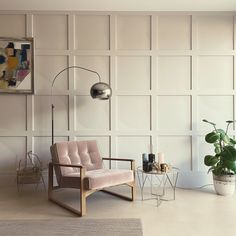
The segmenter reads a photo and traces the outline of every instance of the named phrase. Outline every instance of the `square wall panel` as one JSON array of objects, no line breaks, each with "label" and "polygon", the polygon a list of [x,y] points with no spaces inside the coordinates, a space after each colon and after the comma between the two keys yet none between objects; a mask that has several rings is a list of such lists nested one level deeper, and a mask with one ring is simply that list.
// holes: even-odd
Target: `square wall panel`
[{"label": "square wall panel", "polygon": [[9,131],[9,130],[13,132],[16,131],[25,131],[27,127],[26,118],[27,113],[26,108],[26,96],[24,95],[18,96],[20,95],[2,95],[0,98],[1,115],[0,116],[0,130],[4,131]]},{"label": "square wall panel", "polygon": [[[109,84],[109,80],[110,74],[109,76],[110,70],[110,61],[108,56],[76,56],[75,60],[75,64],[88,69],[95,71],[100,74],[101,80],[101,81]],[[75,69],[75,88],[85,93],[89,94],[91,86],[96,83],[100,81],[99,80],[98,76],[94,73],[80,69]]]},{"label": "square wall panel", "polygon": [[68,27],[67,29],[68,24],[68,20],[66,15],[50,15],[44,14],[42,15],[34,15],[33,25],[34,29],[33,33],[35,38],[35,48],[38,49],[57,49],[66,50],[68,47]]},{"label": "square wall panel", "polygon": [[101,157],[109,157],[110,155],[110,138],[107,136],[79,136],[81,137],[76,137],[76,140],[80,141],[91,140],[96,140],[99,151]]},{"label": "square wall panel", "polygon": [[[116,143],[117,157],[122,158],[127,158],[134,159],[136,168],[139,166],[142,166],[142,153],[149,153],[150,141],[150,137],[148,136],[121,136],[116,138]],[[130,168],[130,163],[122,162],[117,162],[117,166],[120,168]]]},{"label": "square wall panel", "polygon": [[117,122],[116,126],[118,130],[150,130],[150,97],[148,96],[118,96],[117,99]]},{"label": "square wall panel", "polygon": [[75,109],[76,119],[75,118],[76,123],[75,126],[77,131],[82,130],[109,130],[109,100],[101,100],[93,99],[89,96],[76,96],[76,105]]},{"label": "square wall panel", "polygon": [[157,121],[157,125],[159,130],[176,131],[183,130],[191,130],[191,97],[189,96],[158,96]]},{"label": "square wall panel", "polygon": [[[43,167],[46,168],[48,167],[48,164],[51,160],[50,146],[52,145],[52,141],[51,137],[46,137],[40,136],[42,137],[33,137],[33,152],[36,153],[42,162],[43,163]],[[56,137],[55,136],[54,143],[57,142],[68,141],[68,137]]]},{"label": "square wall panel", "polygon": [[198,59],[198,68],[197,72],[198,84],[198,88],[201,89],[233,89],[233,77],[234,73],[233,64],[233,56],[199,56]]},{"label": "square wall panel", "polygon": [[223,129],[227,126],[225,121],[230,120],[234,120],[234,117],[233,112],[234,114],[233,96],[224,96],[219,95],[217,96],[199,96],[198,99],[198,119],[199,129],[202,130],[206,132],[213,130],[212,126],[206,123],[202,122],[203,118],[217,124],[217,128],[219,128]]},{"label": "square wall panel", "polygon": [[34,96],[34,130],[39,131],[51,131],[51,103],[52,101],[55,107],[54,110],[54,130],[57,131],[64,131],[68,130],[69,125],[68,110],[69,105],[68,102],[68,96],[60,95],[62,96],[53,96],[51,99],[51,96]]},{"label": "square wall panel", "polygon": [[26,137],[0,137],[0,151],[1,149],[0,156],[0,172],[16,171],[16,168],[18,168],[18,165],[20,160],[24,160],[26,153]]},{"label": "square wall panel", "polygon": [[[60,71],[68,66],[68,60],[67,56],[36,56],[35,59],[35,74],[38,76],[35,76],[35,81],[36,89],[46,89],[50,90],[51,89],[52,83],[54,78]],[[59,75],[53,86],[53,91],[60,90],[67,90],[68,88],[68,76],[69,72],[68,70]]]},{"label": "square wall panel", "polygon": [[157,21],[157,40],[156,44],[158,49],[169,50],[191,49],[191,20],[190,16],[181,15],[177,16],[163,15],[162,16],[158,16]]},{"label": "square wall panel", "polygon": [[187,136],[159,136],[158,139],[158,152],[160,152],[164,153],[164,161],[167,163],[171,164],[171,165],[180,169],[180,171],[190,171],[191,169],[192,164],[191,147],[191,137]]},{"label": "square wall panel", "polygon": [[165,89],[169,90],[170,89],[176,90],[187,89],[185,90],[191,89],[191,57],[189,56],[159,56],[157,60],[157,71],[158,75],[157,82],[158,89]]},{"label": "square wall panel", "polygon": [[75,18],[75,49],[80,50],[109,50],[110,46],[110,42],[109,21],[109,16],[105,15],[106,16],[100,15],[77,15]]},{"label": "square wall panel", "polygon": [[222,16],[198,16],[197,19],[197,39],[198,49],[207,50],[215,49],[217,50],[221,49],[228,50],[233,49],[233,36],[234,32],[233,23],[233,16],[224,16],[220,15]]},{"label": "square wall panel", "polygon": [[26,15],[10,14],[0,14],[0,21],[1,37],[25,37],[26,35]]},{"label": "square wall panel", "polygon": [[150,16],[125,15],[119,15],[121,16],[117,16],[117,41],[116,45],[117,49],[122,50],[148,50],[150,49],[151,39],[151,20]]},{"label": "square wall panel", "polygon": [[116,74],[116,86],[118,90],[127,91],[141,91],[150,90],[150,82],[151,78],[150,71],[151,66],[150,65],[151,60],[150,57],[144,56],[142,57],[138,56],[134,57],[128,56],[119,56],[116,60],[117,65]]}]

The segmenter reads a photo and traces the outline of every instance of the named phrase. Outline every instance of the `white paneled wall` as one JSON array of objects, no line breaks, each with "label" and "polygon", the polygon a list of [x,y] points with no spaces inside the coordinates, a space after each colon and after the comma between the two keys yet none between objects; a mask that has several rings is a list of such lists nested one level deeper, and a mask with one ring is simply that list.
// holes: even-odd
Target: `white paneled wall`
[{"label": "white paneled wall", "polygon": [[[166,161],[181,169],[179,184],[183,186],[199,186],[210,182],[203,161],[204,155],[212,151],[204,141],[204,134],[211,129],[200,120],[205,118],[214,121],[221,126],[229,119],[235,119],[235,29],[235,17],[229,13],[197,13],[189,14],[173,12],[169,13],[93,12],[33,12],[29,13],[17,12],[0,12],[1,36],[14,37],[32,36],[35,40],[35,95],[0,95],[0,171],[1,176],[13,179],[19,159],[23,158],[27,151],[32,150],[40,156],[46,167],[50,159],[51,129],[51,83],[55,75],[62,69],[70,65],[77,65],[97,71],[105,82],[110,83],[113,90],[113,95],[110,101],[94,101],[89,95],[90,86],[98,81],[96,75],[77,69],[64,72],[56,82],[53,91],[53,102],[55,106],[55,141],[97,139],[102,156],[129,157],[136,159],[137,165],[141,165],[141,154],[149,151],[152,142],[154,153],[164,152]],[[234,134],[236,129],[232,128],[230,132]]]}]

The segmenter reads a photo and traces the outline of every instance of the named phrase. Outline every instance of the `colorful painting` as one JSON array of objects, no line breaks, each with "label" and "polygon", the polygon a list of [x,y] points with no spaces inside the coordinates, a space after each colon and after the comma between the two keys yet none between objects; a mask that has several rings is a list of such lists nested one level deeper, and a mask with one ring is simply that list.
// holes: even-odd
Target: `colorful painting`
[{"label": "colorful painting", "polygon": [[33,38],[23,38],[19,39],[9,38],[0,38],[0,93],[33,93],[34,91],[33,55]]}]

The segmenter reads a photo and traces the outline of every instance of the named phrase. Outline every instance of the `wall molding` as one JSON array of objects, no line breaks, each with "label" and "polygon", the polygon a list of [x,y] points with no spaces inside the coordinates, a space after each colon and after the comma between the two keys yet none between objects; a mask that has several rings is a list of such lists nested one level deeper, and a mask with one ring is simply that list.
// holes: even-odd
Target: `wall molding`
[{"label": "wall molding", "polygon": [[[100,103],[95,106],[89,98],[89,86],[96,80],[75,69],[65,73],[53,91],[53,95],[57,108],[56,135],[57,141],[84,139],[97,139],[103,156],[131,157],[136,159],[137,165],[141,164],[141,152],[149,152],[149,144],[153,144],[154,152],[164,151],[168,161],[181,168],[181,176],[179,184],[183,186],[200,186],[209,181],[203,162],[203,158],[208,149],[203,142],[203,137],[209,128],[201,125],[202,116],[210,117],[218,111],[214,106],[214,98],[219,104],[219,109],[225,108],[223,115],[217,117],[217,121],[235,118],[236,105],[235,100],[235,76],[236,60],[235,43],[236,21],[235,12],[156,12],[60,11],[0,11],[0,21],[10,21],[13,15],[26,27],[20,29],[12,21],[9,27],[2,25],[2,36],[26,36],[35,38],[35,74],[36,84],[35,95],[24,95],[20,97],[11,95],[1,95],[2,105],[7,104],[10,98],[14,100],[12,107],[0,122],[0,148],[4,151],[0,154],[1,164],[0,175],[11,180],[18,161],[31,149],[40,156],[46,166],[50,160],[51,128],[50,112],[51,95],[50,82],[60,69],[73,64],[80,64],[86,67],[93,67],[102,74],[102,80],[109,82],[113,90],[113,96],[108,103]],[[26,129],[16,128],[9,129],[16,120],[20,123],[26,122]],[[212,77],[217,79],[216,87],[210,87]],[[218,76],[220,71],[224,72],[224,84]],[[235,126],[229,133],[235,135]],[[3,173],[5,167],[10,174]],[[79,80],[83,76],[89,80]],[[202,86],[204,80],[206,80],[206,87]],[[204,28],[207,24],[209,31]],[[22,106],[23,112],[18,110]],[[22,119],[26,113],[26,120]],[[137,79],[141,85],[136,84]],[[216,20],[219,24],[215,25]]]}]

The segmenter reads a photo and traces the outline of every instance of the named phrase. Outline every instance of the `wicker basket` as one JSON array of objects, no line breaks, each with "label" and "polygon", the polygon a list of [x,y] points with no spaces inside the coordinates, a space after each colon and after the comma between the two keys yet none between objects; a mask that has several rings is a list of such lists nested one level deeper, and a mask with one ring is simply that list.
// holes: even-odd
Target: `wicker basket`
[{"label": "wicker basket", "polygon": [[19,192],[19,186],[20,184],[23,188],[23,184],[35,184],[38,186],[39,183],[43,183],[45,189],[45,185],[42,173],[43,168],[42,167],[42,163],[39,158],[36,154],[32,153],[32,151],[29,151],[26,156],[25,158],[24,165],[22,165],[22,161],[20,159],[18,168],[16,172],[17,174],[17,187]]}]

